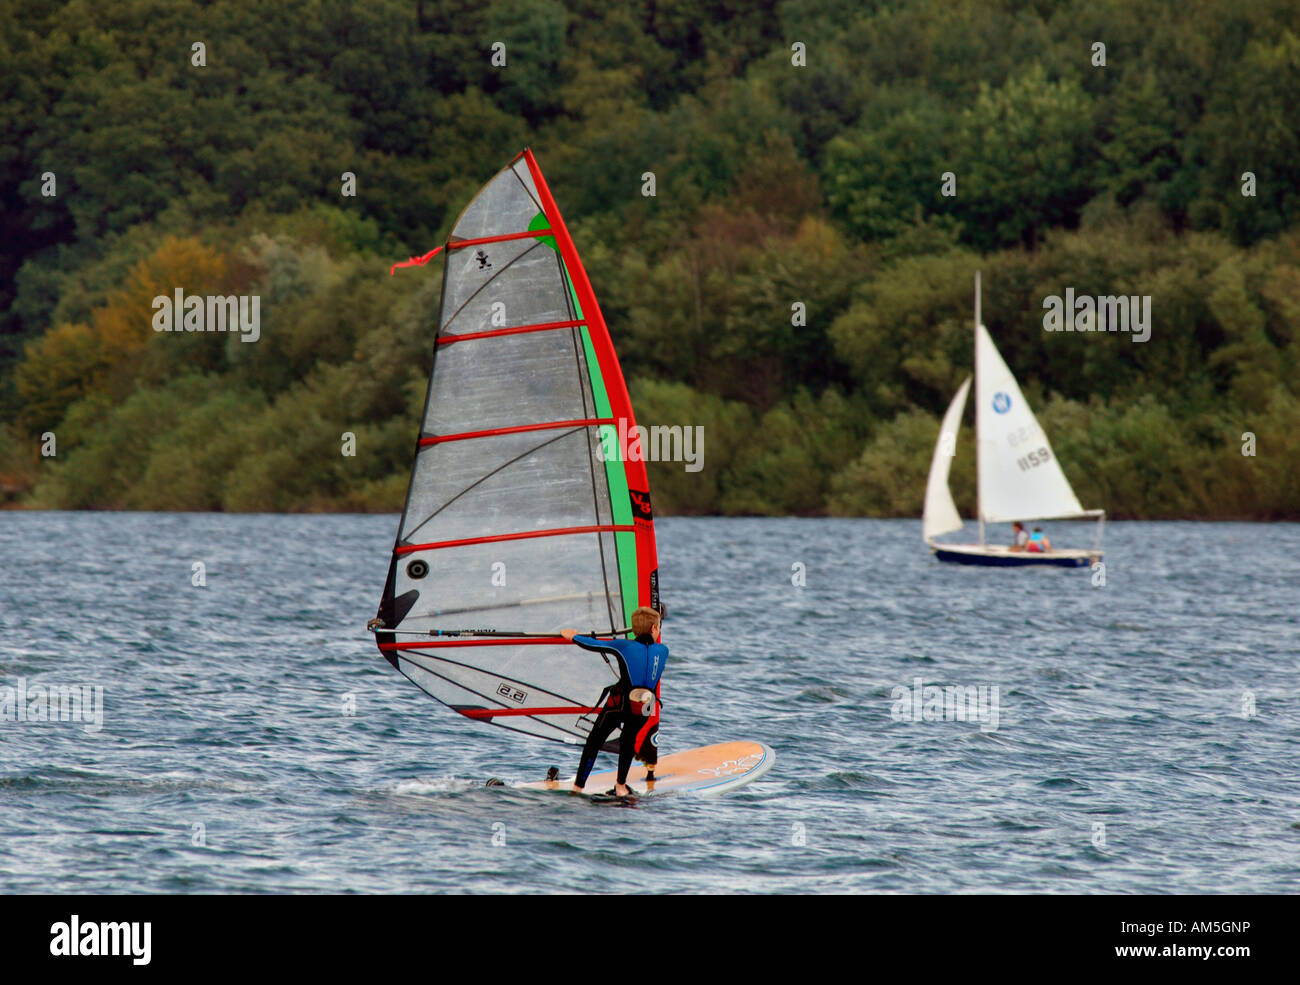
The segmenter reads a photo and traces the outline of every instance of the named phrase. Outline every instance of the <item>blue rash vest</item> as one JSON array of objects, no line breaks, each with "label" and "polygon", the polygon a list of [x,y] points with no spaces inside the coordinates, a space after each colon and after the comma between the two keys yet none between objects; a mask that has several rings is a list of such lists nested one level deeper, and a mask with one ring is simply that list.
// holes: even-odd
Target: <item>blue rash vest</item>
[{"label": "blue rash vest", "polygon": [[670,651],[664,644],[654,642],[650,636],[643,636],[634,640],[618,639],[599,639],[583,636],[575,636],[572,642],[588,650],[610,654],[618,660],[623,679],[628,688],[639,688],[656,689]]}]

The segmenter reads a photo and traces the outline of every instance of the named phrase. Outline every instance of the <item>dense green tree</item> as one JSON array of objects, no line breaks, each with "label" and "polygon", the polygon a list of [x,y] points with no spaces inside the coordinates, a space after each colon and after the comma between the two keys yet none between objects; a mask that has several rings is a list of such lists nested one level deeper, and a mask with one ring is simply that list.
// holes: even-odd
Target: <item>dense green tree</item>
[{"label": "dense green tree", "polygon": [[[826,179],[827,197],[836,215],[855,233],[869,240],[885,240],[898,236],[920,215],[950,212],[940,193],[944,173],[952,169],[952,135],[957,121],[939,100],[921,90],[889,90],[879,93],[859,125],[832,140],[827,147]],[[961,174],[959,190],[966,187]]]},{"label": "dense green tree", "polygon": [[952,169],[958,182],[956,214],[963,224],[968,241],[985,248],[1019,242],[1033,246],[1044,229],[1071,223],[1084,203],[1092,196],[1095,149],[1092,140],[1092,105],[1081,88],[1068,80],[1052,81],[1038,65],[996,90],[985,85],[958,125]]}]

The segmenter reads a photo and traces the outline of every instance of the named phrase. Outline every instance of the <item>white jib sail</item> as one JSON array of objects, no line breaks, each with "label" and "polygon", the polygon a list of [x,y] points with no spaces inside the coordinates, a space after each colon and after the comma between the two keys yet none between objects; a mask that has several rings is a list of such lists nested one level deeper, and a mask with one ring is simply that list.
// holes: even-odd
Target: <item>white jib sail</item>
[{"label": "white jib sail", "polygon": [[1025,400],[1011,372],[997,350],[985,326],[979,325],[976,332],[976,427],[980,513],[985,522],[1059,518],[1086,515],[1052,451],[1046,435]]},{"label": "white jib sail", "polygon": [[940,535],[961,529],[962,521],[952,498],[948,483],[951,464],[956,451],[958,433],[971,381],[968,377],[958,390],[944,416],[932,460],[927,484],[923,518],[923,538],[928,541]]}]

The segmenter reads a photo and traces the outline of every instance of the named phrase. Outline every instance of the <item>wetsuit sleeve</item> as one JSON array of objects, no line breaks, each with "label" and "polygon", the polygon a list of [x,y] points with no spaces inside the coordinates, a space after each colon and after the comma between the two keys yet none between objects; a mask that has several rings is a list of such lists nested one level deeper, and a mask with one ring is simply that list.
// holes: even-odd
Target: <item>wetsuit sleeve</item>
[{"label": "wetsuit sleeve", "polygon": [[607,655],[611,655],[616,659],[621,683],[625,686],[630,686],[630,675],[626,663],[620,650],[616,647],[610,645],[610,641],[581,636],[574,636],[573,643],[587,650]]}]

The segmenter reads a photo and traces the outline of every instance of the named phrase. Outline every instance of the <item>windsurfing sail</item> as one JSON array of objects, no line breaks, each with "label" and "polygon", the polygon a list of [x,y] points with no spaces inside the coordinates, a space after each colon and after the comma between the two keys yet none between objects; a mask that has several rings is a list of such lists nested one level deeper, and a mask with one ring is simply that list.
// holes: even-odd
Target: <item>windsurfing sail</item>
[{"label": "windsurfing sail", "polygon": [[932,460],[926,491],[923,516],[923,538],[928,541],[935,537],[961,529],[962,521],[954,503],[948,483],[951,464],[956,451],[958,433],[971,381],[968,377],[958,390],[944,416]]},{"label": "windsurfing sail", "polygon": [[1067,480],[1045,434],[982,322],[976,326],[975,375],[979,505],[982,521],[991,522],[1095,516],[1097,511],[1084,511]]},{"label": "windsurfing sail", "polygon": [[636,433],[632,407],[611,338],[568,229],[531,151],[525,150],[481,189],[458,218],[443,249],[445,264],[434,363],[402,518],[374,628],[380,651],[393,666],[433,697],[467,717],[546,739],[581,743],[593,727],[595,705],[619,674],[601,655],[574,646],[554,634],[564,626],[611,636],[624,632],[636,606],[659,606],[656,544],[645,464],[619,442]]}]

